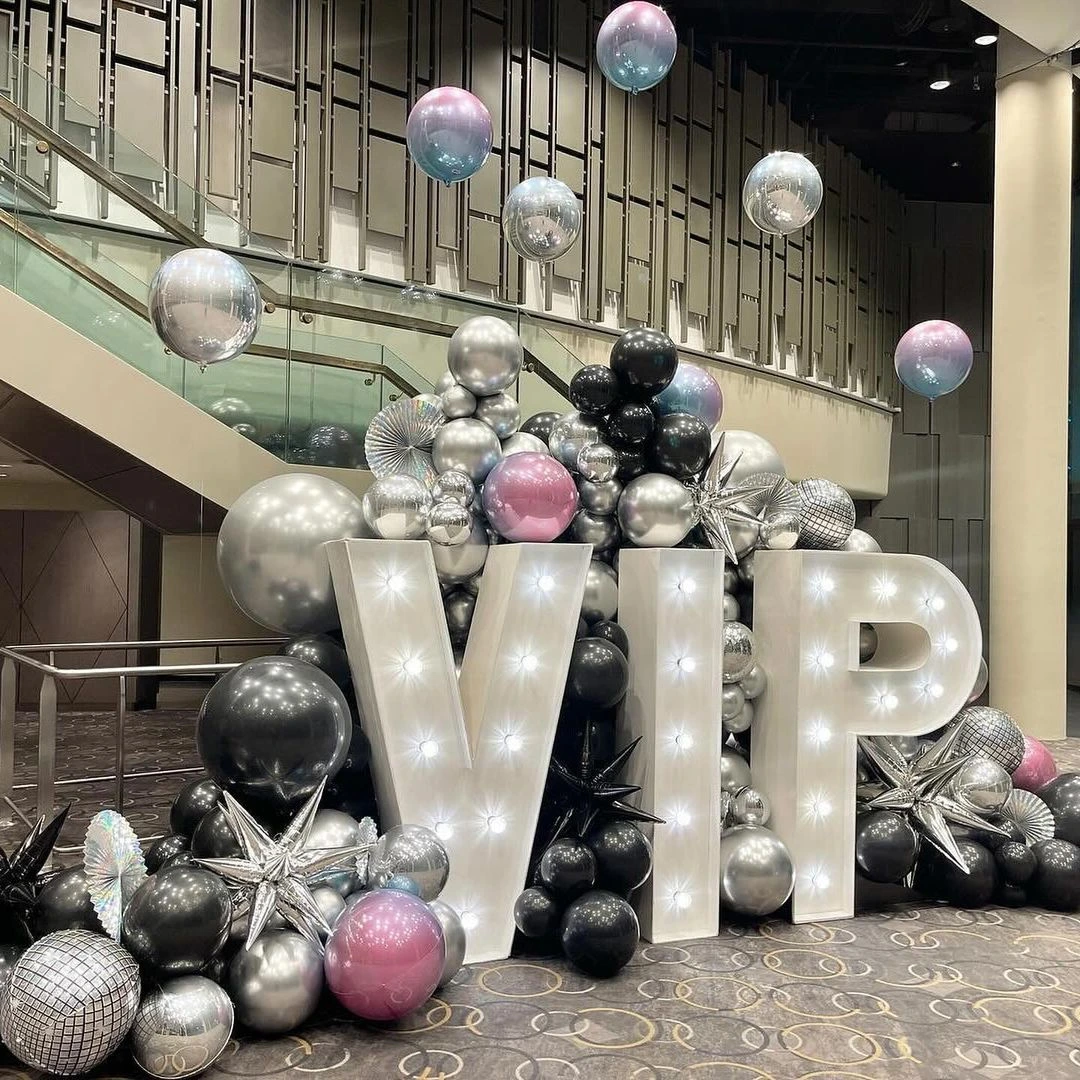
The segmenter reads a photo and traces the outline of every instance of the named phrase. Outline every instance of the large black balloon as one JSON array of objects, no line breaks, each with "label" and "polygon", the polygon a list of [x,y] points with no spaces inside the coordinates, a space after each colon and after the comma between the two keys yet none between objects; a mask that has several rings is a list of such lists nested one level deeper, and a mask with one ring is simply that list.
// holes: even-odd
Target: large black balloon
[{"label": "large black balloon", "polygon": [[211,777],[243,802],[277,809],[295,805],[313,793],[324,778],[333,778],[346,758],[352,726],[348,704],[339,687],[324,672],[305,661],[290,657],[265,657],[246,662],[221,677],[206,696],[195,728],[198,752]]},{"label": "large black balloon", "polygon": [[326,674],[344,691],[350,686],[351,674],[347,653],[334,639],[324,634],[311,634],[293,638],[282,649],[282,655],[294,657],[312,664]]},{"label": "large black balloon", "polygon": [[1002,881],[994,895],[994,901],[1008,906],[1017,908],[1027,906],[1028,902],[1027,890],[1023,886],[1011,884],[1006,881]]},{"label": "large black balloon", "polygon": [[1027,887],[1032,899],[1050,909],[1061,911],[1072,911],[1080,909],[1080,847],[1067,840],[1054,838],[1038,842],[1032,847],[1037,861],[1036,870]]},{"label": "large black balloon", "polygon": [[654,433],[657,422],[652,410],[647,404],[636,402],[628,402],[614,411],[609,418],[607,424],[608,434],[612,442],[620,448],[643,445]]},{"label": "large black balloon", "polygon": [[640,938],[640,930],[636,912],[625,899],[607,890],[598,889],[586,893],[571,903],[564,915],[561,930],[561,943],[567,959],[585,973],[597,977],[610,977],[617,973],[633,956]]},{"label": "large black balloon", "polygon": [[579,368],[571,378],[568,389],[568,397],[576,409],[587,414],[605,414],[617,403],[619,395],[619,387],[616,375],[607,365],[593,364]]},{"label": "large black balloon", "polygon": [[645,458],[644,448],[638,447],[632,448],[617,448],[618,457],[617,478],[624,483],[646,472],[648,467]]},{"label": "large black balloon", "polygon": [[652,850],[650,842],[633,822],[625,820],[614,820],[592,827],[584,839],[595,856],[597,868],[596,882],[599,887],[624,895],[628,894],[647,880],[652,868]]},{"label": "large black balloon", "polygon": [[359,460],[359,446],[354,435],[345,428],[338,425],[326,425],[314,428],[308,439],[307,449],[310,461],[314,465],[329,467],[354,468]]},{"label": "large black balloon", "polygon": [[574,644],[567,679],[566,692],[570,699],[581,704],[602,708],[607,708],[616,705],[624,696],[628,687],[629,669],[627,659],[619,648],[611,642],[601,638],[587,637],[576,640]]},{"label": "large black balloon", "polygon": [[209,778],[202,777],[190,781],[183,786],[175,798],[170,810],[170,828],[173,833],[191,837],[202,819],[221,799],[221,787]]},{"label": "large black balloon", "polygon": [[72,867],[61,871],[51,877],[35,899],[32,917],[33,929],[37,937],[64,929],[81,929],[101,932],[103,927],[93,907],[86,876],[82,867]]},{"label": "large black balloon", "polygon": [[596,884],[597,861],[590,847],[578,839],[564,838],[554,842],[544,852],[540,861],[538,873],[539,882],[551,895],[564,902],[592,888]]},{"label": "large black balloon", "polygon": [[546,937],[557,929],[561,912],[560,906],[552,896],[543,888],[534,886],[526,889],[518,896],[514,908],[514,918],[517,928],[524,936],[532,939]]},{"label": "large black balloon", "polygon": [[217,805],[201,821],[191,840],[190,849],[195,858],[217,858],[242,856],[241,846],[230,825],[222,807]]},{"label": "large black balloon", "polygon": [[1053,814],[1055,822],[1055,838],[1068,841],[1073,844],[1080,845],[1080,773],[1064,773],[1051,780],[1040,788],[1037,794],[1047,805]]},{"label": "large black balloon", "polygon": [[635,328],[626,331],[618,338],[610,353],[610,366],[617,376],[622,394],[629,399],[646,401],[664,390],[674,377],[678,364],[678,355],[676,345],[667,334],[658,330],[646,328]]},{"label": "large black balloon", "polygon": [[919,847],[917,834],[906,818],[890,811],[880,810],[867,813],[858,818],[856,829],[855,850],[856,861],[861,872],[870,880],[882,883],[898,883],[914,866]]},{"label": "large black balloon", "polygon": [[1034,852],[1024,843],[1009,841],[998,847],[995,853],[995,860],[1006,883],[1017,886],[1026,884],[1037,870],[1037,858]]},{"label": "large black balloon", "polygon": [[918,866],[918,887],[927,894],[947,901],[954,906],[966,908],[980,907],[990,902],[1000,883],[999,873],[992,852],[982,845],[969,840],[959,839],[956,844],[968,869],[966,874],[935,850],[925,849]]},{"label": "large black balloon", "polygon": [[542,440],[546,445],[549,441],[553,427],[563,414],[552,411],[545,411],[533,415],[521,424],[519,430]]},{"label": "large black balloon", "polygon": [[189,850],[191,841],[188,837],[178,834],[171,834],[162,837],[155,841],[148,849],[145,854],[145,863],[149,873],[155,873],[170,859],[178,853]]},{"label": "large black balloon", "polygon": [[177,865],[164,868],[144,881],[132,896],[122,916],[121,943],[143,964],[160,974],[170,976],[195,973],[212,960],[223,948],[228,938],[232,914],[230,895],[222,878],[208,870],[197,866]]},{"label": "large black balloon", "polygon": [[654,470],[681,478],[699,474],[708,462],[711,446],[711,435],[709,427],[699,417],[686,413],[672,413],[660,417],[649,445],[648,460]]},{"label": "large black balloon", "polygon": [[601,638],[610,642],[618,648],[625,655],[629,659],[629,640],[625,630],[616,622],[612,620],[603,620],[596,623],[590,628],[588,636]]}]

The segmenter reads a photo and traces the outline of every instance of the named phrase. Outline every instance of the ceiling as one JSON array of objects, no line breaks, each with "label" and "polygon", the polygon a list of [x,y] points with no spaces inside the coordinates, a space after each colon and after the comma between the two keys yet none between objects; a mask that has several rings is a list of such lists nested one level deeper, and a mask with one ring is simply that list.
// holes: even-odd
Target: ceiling
[{"label": "ceiling", "polygon": [[1080,43],[1080,4],[1075,0],[967,0],[971,6],[996,21],[1016,35],[1046,53],[1053,53],[1076,48]]},{"label": "ceiling", "polygon": [[11,484],[70,484],[68,479],[30,458],[0,439],[0,483]]}]

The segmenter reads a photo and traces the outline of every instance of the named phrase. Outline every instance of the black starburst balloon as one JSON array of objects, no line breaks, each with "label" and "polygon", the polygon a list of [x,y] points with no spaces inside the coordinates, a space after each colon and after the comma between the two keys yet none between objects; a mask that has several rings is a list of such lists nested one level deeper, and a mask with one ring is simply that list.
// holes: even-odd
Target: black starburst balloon
[{"label": "black starburst balloon", "polygon": [[33,940],[28,923],[29,912],[37,895],[39,873],[47,862],[61,831],[69,809],[70,803],[46,825],[44,815],[39,819],[10,856],[0,849],[0,917],[7,916],[3,921],[16,928],[27,941]]}]

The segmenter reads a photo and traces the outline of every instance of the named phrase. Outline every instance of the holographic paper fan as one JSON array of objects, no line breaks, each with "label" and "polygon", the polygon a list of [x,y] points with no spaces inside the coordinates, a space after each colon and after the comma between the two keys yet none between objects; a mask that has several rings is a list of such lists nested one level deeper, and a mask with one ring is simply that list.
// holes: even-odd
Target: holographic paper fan
[{"label": "holographic paper fan", "polygon": [[376,824],[371,817],[365,817],[359,820],[359,831],[358,844],[367,846],[365,850],[356,855],[356,868],[362,888],[367,883],[368,867],[371,853],[378,840],[378,832]]},{"label": "holographic paper fan", "polygon": [[429,485],[437,475],[432,458],[432,448],[435,435],[445,418],[440,407],[429,402],[403,398],[386,406],[377,413],[369,425],[365,438],[365,453],[368,465],[377,478],[398,474],[410,475]]},{"label": "holographic paper fan", "polygon": [[794,484],[784,476],[773,472],[760,472],[747,477],[734,487],[736,491],[742,488],[765,488],[761,493],[747,496],[745,504],[753,514],[767,517],[779,511],[789,511],[797,514],[801,511],[802,501]]},{"label": "holographic paper fan", "polygon": [[1017,788],[1011,792],[1001,811],[1002,816],[1016,825],[1024,836],[1025,843],[1031,845],[1039,841],[1052,838],[1055,833],[1055,820],[1052,812],[1045,802],[1032,792]]},{"label": "holographic paper fan", "polygon": [[146,879],[147,872],[142,850],[134,831],[124,817],[115,811],[107,810],[96,814],[88,827],[84,844],[84,869],[93,906],[106,933],[119,942],[121,921],[125,906],[141,883]]}]

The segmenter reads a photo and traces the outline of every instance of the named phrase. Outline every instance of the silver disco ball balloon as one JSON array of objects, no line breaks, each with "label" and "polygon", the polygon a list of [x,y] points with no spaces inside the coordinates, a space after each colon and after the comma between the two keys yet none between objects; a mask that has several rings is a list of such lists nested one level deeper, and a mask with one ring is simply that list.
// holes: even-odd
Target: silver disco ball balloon
[{"label": "silver disco ball balloon", "polygon": [[542,262],[557,259],[572,247],[580,234],[582,223],[582,209],[579,200],[565,183],[550,177],[532,177],[521,182],[512,189],[505,202],[502,215],[502,228],[508,243],[524,259]]},{"label": "silver disco ball balloon", "polygon": [[500,440],[490,426],[474,418],[464,418],[448,421],[436,433],[433,448],[433,458],[436,469],[441,473],[451,470],[463,471],[476,484],[481,484],[503,455]]},{"label": "silver disco ball balloon", "polygon": [[853,501],[847,491],[832,481],[820,478],[809,478],[799,482],[796,486],[802,501],[801,524],[799,544],[802,548],[836,550],[842,549],[850,537],[855,521],[855,509]]},{"label": "silver disco ball balloon", "polygon": [[306,474],[284,474],[260,482],[242,494],[228,511],[218,534],[217,565],[226,590],[244,613],[265,627],[291,635],[323,632],[338,626],[338,614],[324,544],[328,541],[366,535],[361,500],[345,487],[324,477]]},{"label": "silver disco ball balloon", "polygon": [[737,826],[725,832],[721,840],[720,857],[721,892],[721,912],[726,908],[745,915],[762,916],[773,913],[786,902],[794,887],[794,867],[790,852],[777,835],[762,825],[745,824]]},{"label": "silver disco ball balloon", "polygon": [[755,645],[753,633],[744,624],[737,622],[724,623],[724,633],[722,671],[723,684],[738,682],[752,670],[755,660],[754,653]]},{"label": "silver disco ball balloon", "polygon": [[148,312],[155,330],[164,344],[178,355],[203,367],[232,359],[247,350],[258,330],[262,305],[257,286],[244,266],[227,253],[214,249],[196,248],[178,252],[167,259],[154,274],[149,287]]},{"label": "silver disco ball balloon", "polygon": [[519,376],[524,357],[523,347],[515,330],[507,322],[493,316],[476,316],[461,324],[452,335],[448,349],[447,361],[450,374],[459,383],[478,397],[490,396],[508,388]]},{"label": "silver disco ball balloon", "polygon": [[779,151],[768,154],[754,165],[747,176],[743,189],[743,208],[753,224],[763,232],[775,235],[788,235],[805,227],[820,209],[824,192],[822,178],[813,163],[804,155],[789,151]]},{"label": "silver disco ball balloon", "polygon": [[167,980],[149,992],[139,1007],[131,1033],[131,1054],[143,1072],[160,1080],[193,1076],[210,1066],[227,1046],[233,1029],[234,1013],[232,1002],[224,989],[210,979],[198,974]]},{"label": "silver disco ball balloon", "polygon": [[427,515],[432,503],[431,494],[422,482],[411,476],[399,474],[378,478],[365,493],[362,500],[362,508],[365,522],[379,538],[391,540],[417,539],[423,536],[427,523]]},{"label": "silver disco ball balloon", "polygon": [[962,709],[954,722],[962,726],[954,745],[954,755],[974,754],[984,756],[996,762],[1010,775],[1020,766],[1025,750],[1025,743],[1022,731],[1011,717],[1003,711],[992,707],[970,705]]},{"label": "silver disco ball balloon", "polygon": [[133,1024],[140,1001],[141,984],[139,964],[127,950],[106,936],[83,930],[65,930],[46,935],[27,949],[14,966],[4,994],[0,996],[0,1038],[13,1055],[28,1066],[58,1075],[77,1075],[91,1070],[117,1049]]}]

